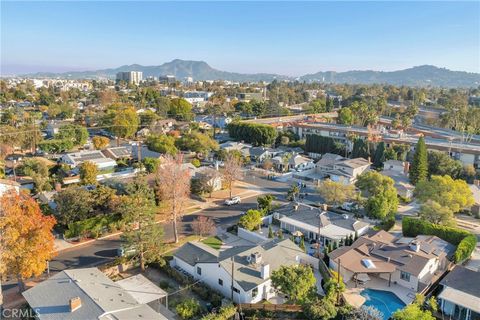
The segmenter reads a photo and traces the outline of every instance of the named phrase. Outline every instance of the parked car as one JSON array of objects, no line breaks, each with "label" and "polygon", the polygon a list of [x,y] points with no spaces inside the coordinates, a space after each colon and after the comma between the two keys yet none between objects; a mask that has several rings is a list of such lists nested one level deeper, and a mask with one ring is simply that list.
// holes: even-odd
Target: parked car
[{"label": "parked car", "polygon": [[357,211],[359,209],[358,204],[357,204],[353,202],[346,202],[341,205],[341,209],[342,209],[346,211]]},{"label": "parked car", "polygon": [[230,199],[225,200],[225,205],[229,206],[237,204],[239,204],[241,201],[240,197],[236,196],[237,197],[233,197]]},{"label": "parked car", "polygon": [[136,254],[136,249],[131,247],[123,247],[123,246],[117,249],[117,256],[121,257],[126,256],[132,256]]}]

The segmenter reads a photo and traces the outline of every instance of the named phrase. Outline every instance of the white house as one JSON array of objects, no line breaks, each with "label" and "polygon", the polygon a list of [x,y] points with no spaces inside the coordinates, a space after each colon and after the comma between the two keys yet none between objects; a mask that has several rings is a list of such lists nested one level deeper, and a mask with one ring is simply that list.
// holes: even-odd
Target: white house
[{"label": "white house", "polygon": [[449,259],[453,254],[456,247],[435,236],[426,236],[420,235],[415,238],[402,238],[398,239],[393,235],[385,231],[381,230],[375,233],[363,235],[350,246],[343,246],[329,253],[330,267],[337,271],[340,262],[340,271],[345,283],[352,281],[356,283],[372,277],[383,279],[390,287],[392,283],[405,287],[413,293],[420,292],[434,282],[447,268],[449,264]]},{"label": "white house", "polygon": [[307,255],[295,244],[289,239],[281,240],[277,239],[259,245],[255,245],[235,247],[221,251],[216,250],[200,242],[188,242],[176,251],[170,265],[187,273],[229,298],[233,296],[233,300],[237,303],[255,303],[275,297],[277,294],[271,284],[270,276],[272,271],[276,270],[283,266],[306,264],[313,259]]},{"label": "white house", "polygon": [[440,312],[449,319],[456,320],[475,320],[480,319],[480,273],[466,268],[460,265],[456,265],[448,275],[439,282],[442,289],[438,296],[440,308]]},{"label": "white house", "polygon": [[370,224],[356,219],[351,216],[334,213],[300,203],[292,203],[274,211],[274,218],[280,221],[280,227],[288,232],[293,233],[297,231],[301,232],[306,240],[318,241],[320,238],[320,244],[324,246],[334,242],[338,243],[342,240],[355,235],[359,236],[364,234],[370,229]]},{"label": "white house", "polygon": [[102,152],[98,150],[92,151],[81,151],[72,153],[64,154],[61,158],[61,162],[69,165],[73,167],[77,167],[87,160],[97,165],[99,170],[105,170],[114,168],[116,165],[116,161],[105,156]]},{"label": "white house", "polygon": [[409,163],[397,160],[389,160],[384,162],[384,167],[381,173],[393,179],[394,181],[394,186],[397,190],[397,194],[402,197],[407,199],[411,199],[415,188],[409,181],[408,175],[409,167]]}]

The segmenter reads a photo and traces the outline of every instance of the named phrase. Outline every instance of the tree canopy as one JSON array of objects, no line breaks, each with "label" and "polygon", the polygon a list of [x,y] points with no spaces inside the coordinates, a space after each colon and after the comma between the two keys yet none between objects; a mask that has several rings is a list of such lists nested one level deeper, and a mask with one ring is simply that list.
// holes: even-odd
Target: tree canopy
[{"label": "tree canopy", "polygon": [[282,266],[278,269],[272,272],[271,277],[272,285],[279,291],[285,294],[296,303],[303,303],[314,295],[316,291],[316,279],[310,266],[302,265],[293,265],[291,266]]},{"label": "tree canopy", "polygon": [[244,228],[250,231],[252,231],[258,229],[262,222],[262,215],[261,211],[252,209],[250,209],[244,214],[243,214],[239,220],[239,224]]},{"label": "tree canopy", "polygon": [[397,192],[394,186],[394,181],[389,177],[383,175],[375,171],[368,171],[359,176],[356,185],[362,192],[363,196],[367,198],[365,201],[365,207],[369,216],[383,220],[395,214],[398,208],[398,203]]},{"label": "tree canopy", "polygon": [[430,200],[436,202],[442,206],[450,209],[454,214],[465,208],[473,205],[474,201],[473,194],[465,181],[458,179],[455,180],[446,174],[445,176],[432,176],[430,180],[423,180],[418,183],[415,189],[415,194],[420,202],[425,203]]},{"label": "tree canopy", "polygon": [[428,175],[428,159],[426,146],[425,141],[422,135],[417,142],[413,159],[409,174],[410,182],[415,185],[419,182],[427,179]]},{"label": "tree canopy", "polygon": [[319,185],[317,189],[320,195],[325,201],[327,204],[334,205],[339,205],[351,199],[355,196],[355,187],[352,185],[347,185],[340,182],[335,182],[328,179],[322,181]]},{"label": "tree canopy", "polygon": [[45,216],[43,215],[37,202],[30,197],[24,194],[18,194],[14,192],[7,192],[0,199],[0,228],[2,236],[0,239],[0,273],[9,276],[16,277],[19,282],[19,289],[23,290],[23,280],[34,276],[38,276],[45,270],[47,263],[54,255],[54,237],[52,233],[52,229],[56,222],[54,216]]}]

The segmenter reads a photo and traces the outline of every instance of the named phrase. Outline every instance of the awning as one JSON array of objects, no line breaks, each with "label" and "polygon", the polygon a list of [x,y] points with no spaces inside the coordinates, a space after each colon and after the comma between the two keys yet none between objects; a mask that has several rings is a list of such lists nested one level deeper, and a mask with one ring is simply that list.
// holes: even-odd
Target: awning
[{"label": "awning", "polygon": [[469,294],[459,290],[448,287],[445,287],[438,297],[439,298],[453,303],[457,305],[462,306],[471,310],[477,313],[480,313],[480,298]]},{"label": "awning", "polygon": [[126,291],[140,304],[145,304],[159,299],[167,296],[167,293],[148,279],[142,275],[140,274],[124,279],[115,282]]}]

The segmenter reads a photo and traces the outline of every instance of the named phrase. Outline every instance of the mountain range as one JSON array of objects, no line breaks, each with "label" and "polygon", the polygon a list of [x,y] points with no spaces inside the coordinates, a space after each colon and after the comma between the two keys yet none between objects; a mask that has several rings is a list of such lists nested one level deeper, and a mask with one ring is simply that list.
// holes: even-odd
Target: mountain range
[{"label": "mountain range", "polygon": [[293,77],[276,74],[263,73],[247,74],[223,71],[215,69],[203,61],[193,61],[176,59],[158,66],[146,66],[135,64],[122,66],[114,68],[91,71],[80,71],[60,73],[50,73],[42,72],[25,75],[31,77],[65,78],[76,79],[115,78],[116,72],[127,71],[142,71],[144,79],[151,76],[173,75],[180,80],[190,76],[195,80],[225,80],[239,82],[248,82],[282,80],[313,82],[359,84],[383,84],[415,86],[460,87],[472,87],[480,85],[480,73],[472,73],[461,71],[454,71],[429,65],[418,66],[398,71],[374,71],[370,70],[338,72],[331,71],[319,72],[298,77]]}]

